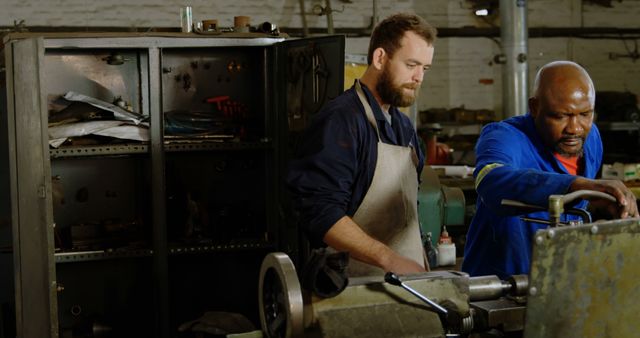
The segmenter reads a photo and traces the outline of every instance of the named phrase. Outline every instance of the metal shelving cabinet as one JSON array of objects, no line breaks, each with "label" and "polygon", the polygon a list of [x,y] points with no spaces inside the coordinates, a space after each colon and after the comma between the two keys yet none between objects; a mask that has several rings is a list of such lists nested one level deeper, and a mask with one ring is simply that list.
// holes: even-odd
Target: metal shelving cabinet
[{"label": "metal shelving cabinet", "polygon": [[[277,249],[297,253],[297,235],[289,214],[282,179],[292,138],[323,103],[342,92],[344,38],[339,36],[295,40],[252,34],[224,34],[216,37],[174,33],[79,33],[11,33],[4,38],[2,70],[6,73],[1,105],[3,150],[0,182],[10,191],[8,201],[0,206],[0,219],[11,219],[11,239],[0,238],[13,246],[0,254],[13,256],[16,328],[18,337],[68,337],[101,335],[117,337],[178,337],[177,326],[208,311],[241,312],[257,324],[257,287],[259,264],[266,253]],[[73,90],[109,103],[118,96],[148,121],[148,141],[114,141],[101,136],[50,147],[49,130],[52,114],[59,114],[60,96]],[[204,120],[207,130],[200,132]]]}]

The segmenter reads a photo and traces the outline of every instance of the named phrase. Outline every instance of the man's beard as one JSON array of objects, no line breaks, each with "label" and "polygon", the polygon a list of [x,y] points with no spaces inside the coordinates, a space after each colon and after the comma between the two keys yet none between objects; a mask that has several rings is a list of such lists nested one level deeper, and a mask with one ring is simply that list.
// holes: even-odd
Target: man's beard
[{"label": "man's beard", "polygon": [[[584,154],[584,147],[585,139],[587,138],[579,136],[581,137],[564,137],[557,141],[555,147],[555,151],[560,155],[564,157],[582,157]],[[572,138],[577,138],[581,140],[581,145],[579,149],[575,151],[566,151],[561,148],[561,144],[563,140],[570,139],[574,139]]]},{"label": "man's beard", "polygon": [[[394,86],[389,69],[385,67],[377,82],[376,89],[382,101],[396,107],[407,107],[412,105],[417,97],[417,90],[420,86],[416,84],[404,84],[397,87]],[[414,90],[414,96],[404,94],[404,89],[407,88]]]}]

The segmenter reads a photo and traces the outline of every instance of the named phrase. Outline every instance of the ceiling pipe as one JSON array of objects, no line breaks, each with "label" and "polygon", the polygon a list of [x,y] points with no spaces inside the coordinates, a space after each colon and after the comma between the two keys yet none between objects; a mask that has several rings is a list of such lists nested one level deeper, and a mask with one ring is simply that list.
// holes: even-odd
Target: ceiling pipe
[{"label": "ceiling pipe", "polygon": [[378,24],[379,20],[379,16],[378,12],[379,12],[377,0],[373,0],[372,3],[372,16],[371,29],[372,29]]},{"label": "ceiling pipe", "polygon": [[527,111],[527,107],[528,95],[527,91],[528,77],[528,57],[527,52],[528,46],[527,11],[526,0],[500,0],[501,43],[504,60],[502,75],[502,99],[503,105],[502,110],[504,118],[512,116],[524,115]]},{"label": "ceiling pipe", "polygon": [[325,0],[325,8],[327,23],[327,32],[330,36],[331,35],[335,34],[333,18],[333,10],[331,4],[331,0]]},{"label": "ceiling pipe", "polygon": [[309,29],[306,16],[305,1],[306,0],[299,0],[299,2],[301,13],[302,29],[302,33],[303,37],[308,37],[309,35]]}]

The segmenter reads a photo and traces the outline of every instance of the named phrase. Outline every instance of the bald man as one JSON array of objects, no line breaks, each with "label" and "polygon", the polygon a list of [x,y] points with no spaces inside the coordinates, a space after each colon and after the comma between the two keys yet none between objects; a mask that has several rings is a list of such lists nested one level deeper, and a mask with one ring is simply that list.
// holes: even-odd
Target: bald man
[{"label": "bald man", "polygon": [[[565,61],[556,61],[543,66],[539,71],[534,82],[533,95],[529,100],[529,114],[515,117],[487,125],[482,131],[476,147],[476,168],[474,173],[476,189],[478,193],[477,208],[468,233],[462,270],[473,276],[484,275],[497,275],[504,278],[514,274],[527,274],[530,268],[531,244],[536,231],[548,225],[523,221],[520,216],[549,219],[548,212],[537,212],[521,215],[522,211],[502,206],[500,202],[504,199],[517,200],[531,205],[548,206],[548,196],[555,194],[565,194],[578,190],[586,189],[604,192],[614,196],[617,203],[594,199],[589,207],[604,210],[613,218],[638,217],[638,210],[634,195],[618,180],[594,180],[602,162],[602,144],[597,127],[593,125],[595,96],[594,85],[588,73],[576,63]],[[563,215],[561,222],[568,222],[579,218],[572,215]],[[588,201],[581,201],[576,207],[587,207]]]}]

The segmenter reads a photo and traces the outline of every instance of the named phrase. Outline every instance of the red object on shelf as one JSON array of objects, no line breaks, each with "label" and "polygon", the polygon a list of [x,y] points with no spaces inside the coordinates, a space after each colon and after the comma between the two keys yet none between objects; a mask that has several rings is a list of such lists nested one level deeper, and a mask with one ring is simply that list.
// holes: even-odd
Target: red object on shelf
[{"label": "red object on shelf", "polygon": [[437,138],[436,135],[429,135],[425,141],[427,161],[428,165],[444,165],[452,163],[451,154],[450,148],[446,144],[437,142]]}]

